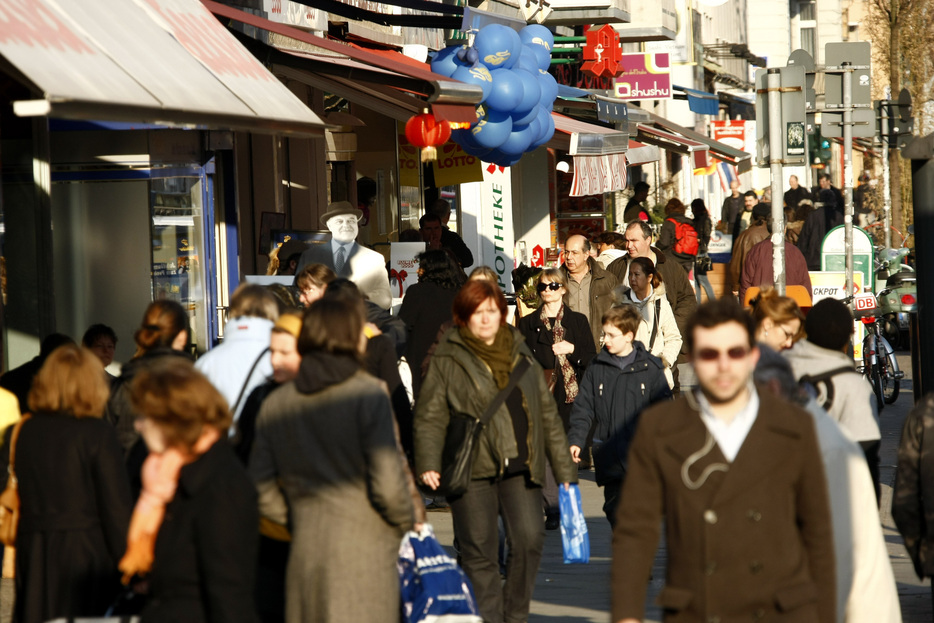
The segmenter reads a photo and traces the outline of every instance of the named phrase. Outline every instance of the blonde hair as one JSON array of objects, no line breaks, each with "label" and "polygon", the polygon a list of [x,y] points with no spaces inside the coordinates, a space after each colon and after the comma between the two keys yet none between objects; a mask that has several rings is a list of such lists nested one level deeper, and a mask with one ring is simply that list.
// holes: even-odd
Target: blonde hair
[{"label": "blonde hair", "polygon": [[96,355],[89,349],[72,344],[65,344],[54,350],[46,360],[36,377],[28,395],[28,404],[31,411],[63,413],[75,417],[101,417],[109,396],[109,389],[102,363]]},{"label": "blonde hair", "polygon": [[763,289],[760,294],[751,301],[751,313],[757,329],[761,326],[762,322],[767,318],[771,319],[774,324],[782,324],[796,319],[800,321],[800,328],[797,334],[792,338],[794,342],[804,337],[805,316],[794,299],[786,296],[780,296],[773,287]]}]

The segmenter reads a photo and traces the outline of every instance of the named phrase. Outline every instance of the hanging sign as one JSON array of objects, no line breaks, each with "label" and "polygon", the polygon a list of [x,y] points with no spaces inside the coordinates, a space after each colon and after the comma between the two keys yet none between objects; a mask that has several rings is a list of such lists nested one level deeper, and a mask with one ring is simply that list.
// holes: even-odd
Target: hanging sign
[{"label": "hanging sign", "polygon": [[432,162],[435,184],[438,188],[483,180],[482,164],[479,158],[473,156],[464,151],[461,146],[453,141],[449,141],[440,147],[438,158]]},{"label": "hanging sign", "polygon": [[634,54],[622,54],[620,63],[623,71],[615,80],[615,91],[616,97],[624,100],[631,101],[650,99],[672,99],[673,95],[671,86],[670,61],[668,53],[638,53]]},{"label": "hanging sign", "polygon": [[581,71],[587,72],[597,77],[613,77],[619,72],[622,53],[619,34],[611,25],[607,24],[597,30],[593,28],[587,31],[585,45],[583,49],[583,56],[584,62],[581,67]]}]

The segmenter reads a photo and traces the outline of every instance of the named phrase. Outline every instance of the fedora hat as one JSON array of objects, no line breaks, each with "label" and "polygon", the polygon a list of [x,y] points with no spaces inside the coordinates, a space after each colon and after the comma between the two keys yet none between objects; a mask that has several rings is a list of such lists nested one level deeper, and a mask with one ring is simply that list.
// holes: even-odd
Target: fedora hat
[{"label": "fedora hat", "polygon": [[354,215],[358,221],[362,218],[363,213],[348,201],[340,201],[328,205],[328,210],[321,216],[320,221],[322,224],[326,226],[328,220],[336,216],[348,214]]}]

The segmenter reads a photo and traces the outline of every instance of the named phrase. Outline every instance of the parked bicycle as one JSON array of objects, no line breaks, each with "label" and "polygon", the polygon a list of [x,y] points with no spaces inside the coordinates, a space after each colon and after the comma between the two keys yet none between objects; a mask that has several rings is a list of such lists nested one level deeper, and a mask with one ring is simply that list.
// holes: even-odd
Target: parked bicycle
[{"label": "parked bicycle", "polygon": [[904,376],[904,372],[900,371],[894,350],[883,334],[885,321],[875,295],[871,293],[863,293],[855,296],[852,300],[854,317],[862,322],[866,331],[862,344],[862,363],[859,370],[869,380],[876,398],[878,410],[881,412],[885,404],[893,404],[897,399],[900,389],[900,381]]}]

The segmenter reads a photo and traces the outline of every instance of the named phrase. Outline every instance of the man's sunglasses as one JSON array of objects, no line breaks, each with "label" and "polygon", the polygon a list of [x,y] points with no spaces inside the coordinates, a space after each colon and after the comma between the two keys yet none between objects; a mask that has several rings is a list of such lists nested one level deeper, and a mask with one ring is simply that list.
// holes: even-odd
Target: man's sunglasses
[{"label": "man's sunglasses", "polygon": [[542,282],[537,285],[537,291],[540,293],[544,292],[547,289],[554,291],[558,290],[563,286],[557,282],[552,282],[546,283]]},{"label": "man's sunglasses", "polygon": [[749,348],[737,346],[724,351],[712,348],[704,348],[699,350],[696,354],[696,358],[703,361],[714,361],[720,359],[721,355],[725,352],[729,359],[734,360],[740,360],[746,357],[749,352]]}]

